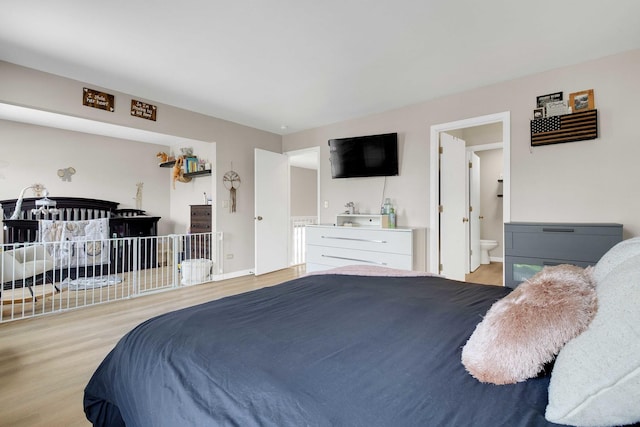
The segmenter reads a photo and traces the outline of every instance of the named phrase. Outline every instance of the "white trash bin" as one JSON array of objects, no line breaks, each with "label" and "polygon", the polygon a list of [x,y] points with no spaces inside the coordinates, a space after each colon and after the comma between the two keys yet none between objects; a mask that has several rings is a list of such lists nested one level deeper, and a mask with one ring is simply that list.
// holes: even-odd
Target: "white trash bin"
[{"label": "white trash bin", "polygon": [[213,264],[212,260],[206,259],[190,259],[188,260],[183,260],[181,264],[181,273],[182,277],[181,284],[186,285],[190,285],[202,283],[209,281],[211,278],[211,273]]}]

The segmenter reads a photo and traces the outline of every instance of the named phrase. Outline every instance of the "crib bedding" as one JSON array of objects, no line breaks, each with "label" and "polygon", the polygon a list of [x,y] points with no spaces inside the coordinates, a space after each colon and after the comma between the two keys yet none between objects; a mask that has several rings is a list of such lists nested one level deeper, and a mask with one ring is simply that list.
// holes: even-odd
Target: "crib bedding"
[{"label": "crib bedding", "polygon": [[313,275],[270,287],[176,311],[148,320],[126,334],[96,370],[85,390],[85,415],[96,426],[343,426],[552,426],[544,417],[549,379],[546,375],[513,385],[499,386],[480,383],[466,372],[460,360],[462,348],[490,305],[511,291],[507,288],[468,284],[437,277],[371,277],[352,275]]}]

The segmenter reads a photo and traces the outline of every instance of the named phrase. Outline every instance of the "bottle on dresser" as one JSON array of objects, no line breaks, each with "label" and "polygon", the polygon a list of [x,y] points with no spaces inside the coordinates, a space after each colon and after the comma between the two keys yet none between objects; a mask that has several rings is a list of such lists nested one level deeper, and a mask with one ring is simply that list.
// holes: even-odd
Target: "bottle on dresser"
[{"label": "bottle on dresser", "polygon": [[389,215],[392,208],[392,205],[389,198],[386,198],[382,207],[381,215],[382,214],[384,214]]}]

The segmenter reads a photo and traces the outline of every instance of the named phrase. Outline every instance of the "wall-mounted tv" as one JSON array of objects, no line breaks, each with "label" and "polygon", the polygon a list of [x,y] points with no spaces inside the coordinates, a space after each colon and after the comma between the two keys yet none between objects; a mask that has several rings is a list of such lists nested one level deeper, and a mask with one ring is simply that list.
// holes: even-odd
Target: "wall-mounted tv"
[{"label": "wall-mounted tv", "polygon": [[330,156],[332,178],[370,177],[375,176],[390,176],[399,175],[397,133],[384,134],[335,139],[328,140]]}]

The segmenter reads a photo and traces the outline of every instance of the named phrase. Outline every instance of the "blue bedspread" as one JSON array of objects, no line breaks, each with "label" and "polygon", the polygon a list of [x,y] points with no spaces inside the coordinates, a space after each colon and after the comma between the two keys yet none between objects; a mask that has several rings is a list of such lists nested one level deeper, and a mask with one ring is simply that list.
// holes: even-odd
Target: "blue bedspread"
[{"label": "blue bedspread", "polygon": [[510,292],[507,288],[467,284],[434,277],[376,277],[323,275],[303,277],[280,285],[230,297],[170,313],[146,321],[126,335],[100,365],[85,389],[85,413],[95,426],[163,427],[212,426],[367,426],[452,426],[553,426],[544,419],[549,378],[545,376],[514,385],[498,386],[479,383],[466,372],[460,360],[462,347],[493,302]]}]

